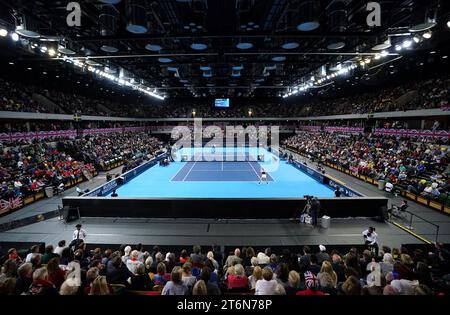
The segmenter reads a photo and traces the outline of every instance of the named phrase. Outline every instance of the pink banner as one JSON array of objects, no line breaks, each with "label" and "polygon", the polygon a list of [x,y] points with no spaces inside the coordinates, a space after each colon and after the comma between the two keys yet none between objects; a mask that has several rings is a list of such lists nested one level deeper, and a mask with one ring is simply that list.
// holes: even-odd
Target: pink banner
[{"label": "pink banner", "polygon": [[[428,130],[404,129],[385,129],[381,128],[379,129],[375,129],[374,134],[377,135],[398,136],[413,137],[438,138],[446,139],[450,138],[450,131],[440,130],[436,131]],[[328,126],[323,129],[328,132],[338,132],[356,134],[361,134],[364,130],[363,128],[355,127],[345,127]],[[300,126],[300,130],[318,131],[322,130],[320,126]]]},{"label": "pink banner", "polygon": [[[51,131],[29,132],[4,133],[0,133],[0,141],[4,142],[22,140],[42,139],[58,137],[63,137],[67,138],[76,137],[77,133],[76,130],[55,130]],[[124,128],[104,128],[84,129],[82,134],[94,135],[99,134],[103,134],[121,132],[138,132],[147,130],[147,127],[126,127]]]},{"label": "pink banner", "polygon": [[374,133],[377,135],[392,135],[397,136],[414,137],[437,138],[441,138],[446,139],[450,138],[450,133],[449,131],[441,130],[436,131],[428,130],[405,129],[376,129]]},{"label": "pink banner", "polygon": [[9,134],[5,133],[0,133],[0,141],[11,141],[24,140],[41,139],[57,137],[76,137],[76,130],[55,130],[53,131],[28,132],[17,132]]},{"label": "pink banner", "polygon": [[9,200],[3,200],[5,199],[0,200],[0,214],[2,214],[8,212],[12,210],[20,207],[23,205],[23,201],[21,197],[18,197],[14,198],[9,198]]}]

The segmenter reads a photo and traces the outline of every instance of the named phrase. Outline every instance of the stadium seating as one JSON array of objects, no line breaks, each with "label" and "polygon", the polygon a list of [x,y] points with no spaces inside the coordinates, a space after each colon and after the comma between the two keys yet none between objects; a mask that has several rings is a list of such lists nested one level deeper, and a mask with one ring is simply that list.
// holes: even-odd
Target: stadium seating
[{"label": "stadium seating", "polygon": [[[291,295],[308,290],[333,295],[347,295],[351,294],[366,295],[427,295],[448,294],[450,290],[450,282],[448,276],[450,269],[450,253],[447,245],[439,244],[426,246],[406,245],[399,249],[383,246],[378,257],[361,245],[346,245],[346,253],[340,251],[336,248],[344,249],[343,245],[337,246],[327,245],[325,251],[317,252],[319,248],[315,246],[297,246],[295,251],[280,246],[263,248],[259,246],[259,252],[251,247],[243,247],[240,256],[236,256],[232,251],[227,258],[226,251],[220,254],[224,259],[215,262],[212,250],[206,258],[205,252],[190,255],[184,264],[199,259],[204,262],[201,272],[192,283],[191,275],[183,273],[180,283],[170,284],[182,287],[187,286],[186,294],[200,294],[201,290],[193,289],[193,283],[206,279],[207,294],[217,294],[218,290],[224,295],[247,295],[260,294],[259,282],[264,280],[250,281],[251,277],[262,278],[254,269],[258,266],[273,274],[274,288],[271,294],[280,295]],[[10,249],[4,252],[0,262],[3,266],[0,276],[0,294],[36,294],[48,295],[49,291],[30,290],[41,283],[37,281],[38,276],[55,293],[77,295],[89,294],[148,295],[171,294],[163,288],[169,284],[151,285],[150,289],[144,290],[131,287],[132,278],[140,276],[132,273],[127,264],[129,259],[123,251],[125,246],[121,245],[117,252],[112,248],[101,248],[96,245],[87,246],[81,243],[74,256],[74,250],[64,250],[65,259],[55,254],[59,268],[66,280],[59,288],[48,280],[48,274],[56,272],[50,268],[51,263],[44,265],[40,263],[39,253],[30,254],[30,263],[24,263],[29,251]],[[147,272],[155,271],[156,267],[161,264],[167,266],[172,264],[156,245],[151,252],[142,250],[143,246],[139,243],[135,248],[140,262]],[[246,266],[244,278],[249,277],[248,287],[229,289],[227,285],[227,278],[235,275]],[[65,285],[71,283],[73,277],[77,276],[75,266],[81,266],[81,272],[87,275],[78,286],[77,290],[66,290]],[[116,279],[119,272],[124,282],[116,283],[108,281],[98,285],[103,275],[108,279]],[[175,268],[183,267],[179,257],[171,254]],[[34,272],[34,281],[30,278],[32,274],[25,274],[22,270],[29,268]],[[218,287],[210,276],[212,272],[219,277]],[[348,290],[349,283],[357,278],[354,290]],[[150,283],[154,281],[145,273],[141,275]],[[30,283],[30,289],[22,284],[27,281]],[[102,285],[111,289],[102,290]],[[214,265],[220,267],[215,270]]]}]

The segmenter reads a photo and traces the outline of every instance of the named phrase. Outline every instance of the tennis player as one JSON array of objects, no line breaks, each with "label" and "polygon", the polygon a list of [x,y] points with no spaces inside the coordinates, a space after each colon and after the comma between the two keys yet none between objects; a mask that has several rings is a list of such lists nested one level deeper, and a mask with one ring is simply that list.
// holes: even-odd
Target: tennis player
[{"label": "tennis player", "polygon": [[265,182],[267,185],[268,183],[267,176],[267,172],[263,169],[265,168],[261,168],[261,174],[259,184],[262,184],[260,183]]}]

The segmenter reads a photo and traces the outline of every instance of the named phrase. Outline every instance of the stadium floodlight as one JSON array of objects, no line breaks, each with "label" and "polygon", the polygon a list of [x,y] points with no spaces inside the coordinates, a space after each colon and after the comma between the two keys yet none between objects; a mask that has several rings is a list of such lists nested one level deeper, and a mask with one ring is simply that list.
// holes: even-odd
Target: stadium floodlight
[{"label": "stadium floodlight", "polygon": [[40,49],[40,50],[42,53],[46,53],[48,49],[46,46],[42,46]]},{"label": "stadium floodlight", "polygon": [[420,38],[418,36],[414,36],[413,40],[415,43],[419,43],[420,42]]},{"label": "stadium floodlight", "polygon": [[402,50],[402,46],[400,45],[396,45],[395,48],[396,51],[401,51]]},{"label": "stadium floodlight", "polygon": [[384,50],[381,52],[381,57],[385,57],[388,56],[389,52],[388,54],[388,51]]},{"label": "stadium floodlight", "polygon": [[430,32],[426,32],[423,34],[423,38],[428,39],[430,39],[432,37],[432,33],[429,31]]},{"label": "stadium floodlight", "polygon": [[56,55],[56,51],[52,48],[51,47],[48,51],[49,56],[53,57],[54,56]]},{"label": "stadium floodlight", "polygon": [[2,37],[6,37],[8,35],[8,31],[6,29],[2,28],[0,30],[0,36]]},{"label": "stadium floodlight", "polygon": [[402,48],[407,48],[411,47],[412,43],[412,41],[410,40],[405,40],[402,45],[404,47]]},{"label": "stadium floodlight", "polygon": [[13,32],[12,34],[11,32],[11,37],[13,41],[18,41],[19,39],[19,35],[17,33]]},{"label": "stadium floodlight", "polygon": [[450,20],[448,21],[447,22],[447,27],[450,28]]}]

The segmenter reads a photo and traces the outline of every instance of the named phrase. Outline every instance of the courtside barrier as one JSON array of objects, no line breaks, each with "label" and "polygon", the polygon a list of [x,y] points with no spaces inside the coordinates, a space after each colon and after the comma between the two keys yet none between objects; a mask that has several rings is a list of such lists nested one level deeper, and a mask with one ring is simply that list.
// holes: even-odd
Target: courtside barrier
[{"label": "courtside barrier", "polygon": [[[38,190],[31,195],[25,196],[12,197],[8,199],[0,199],[0,216],[1,217],[14,212],[26,206],[36,202],[46,197],[44,188]],[[64,189],[69,189],[88,179],[84,176],[81,176],[70,180],[64,185]],[[94,171],[92,175],[94,177],[98,175],[98,171]]]}]

